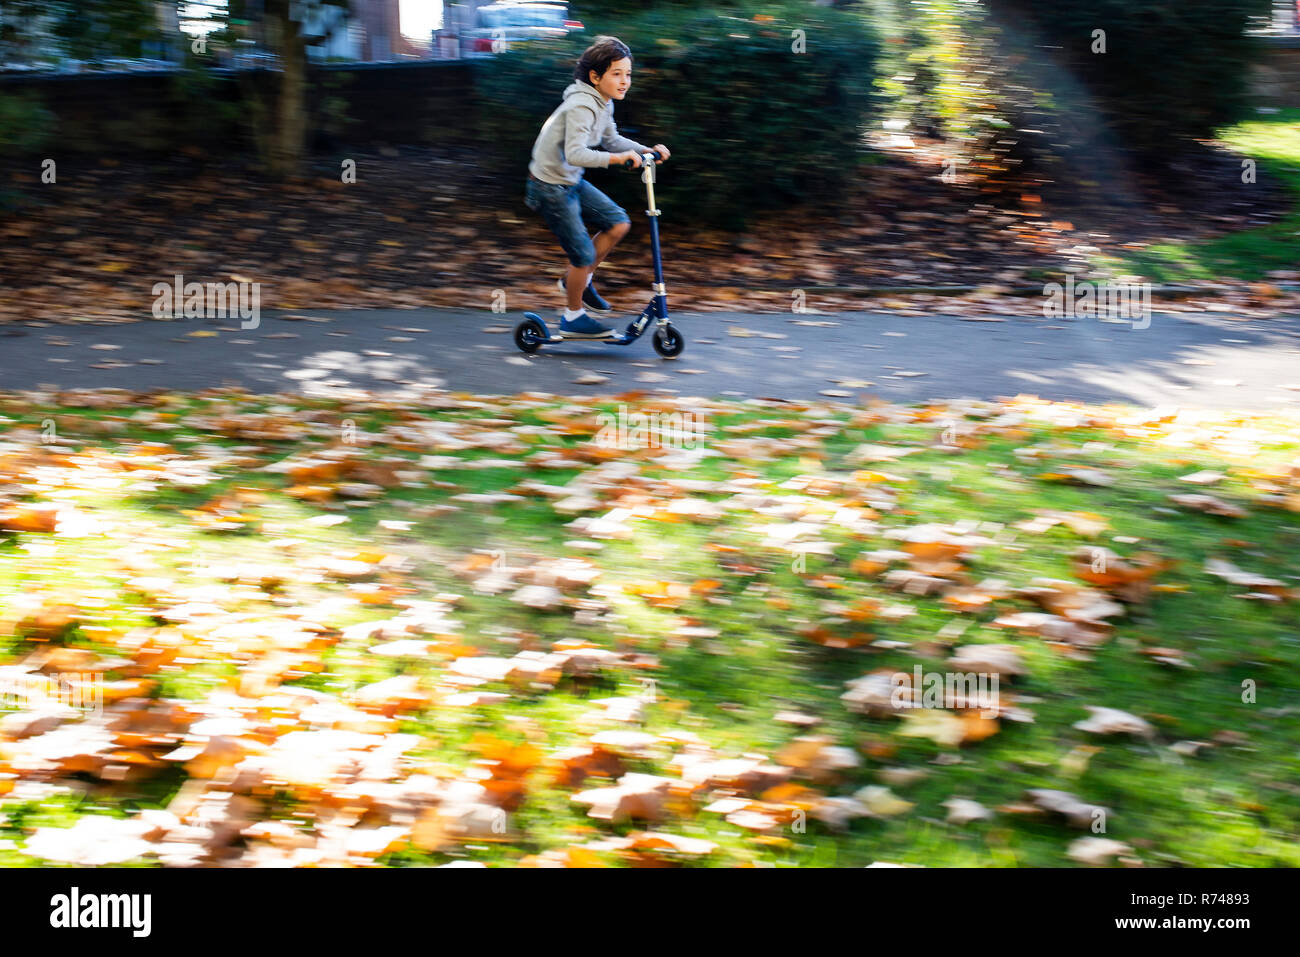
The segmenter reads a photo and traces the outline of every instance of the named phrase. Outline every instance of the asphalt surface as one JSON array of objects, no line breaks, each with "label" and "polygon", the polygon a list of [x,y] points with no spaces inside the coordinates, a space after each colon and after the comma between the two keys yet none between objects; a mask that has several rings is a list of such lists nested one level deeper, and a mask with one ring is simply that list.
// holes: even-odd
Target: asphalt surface
[{"label": "asphalt surface", "polygon": [[[1049,399],[1253,409],[1297,406],[1300,401],[1300,315],[1235,321],[1229,313],[1153,313],[1148,329],[1101,321],[1006,317],[997,322],[860,312],[831,314],[679,314],[673,320],[687,339],[684,353],[673,361],[658,358],[647,335],[626,348],[593,341],[549,345],[530,358],[517,351],[510,332],[522,313],[421,309],[352,311],[304,310],[293,319],[267,312],[256,329],[241,329],[237,320],[152,320],[110,325],[25,323],[0,327],[0,390],[22,391],[46,386],[189,390],[236,384],[257,393],[325,394],[354,388],[398,393],[411,386],[493,394],[539,391],[568,395],[664,390],[682,395],[797,398],[873,396],[906,403],[936,398],[994,398],[1028,392]],[[621,330],[627,318],[608,322]]]}]

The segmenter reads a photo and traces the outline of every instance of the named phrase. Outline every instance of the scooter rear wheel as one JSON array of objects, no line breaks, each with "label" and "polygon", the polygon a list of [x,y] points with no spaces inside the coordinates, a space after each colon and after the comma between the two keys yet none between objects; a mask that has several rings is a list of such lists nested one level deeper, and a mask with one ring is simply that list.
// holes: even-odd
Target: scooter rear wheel
[{"label": "scooter rear wheel", "polygon": [[665,328],[656,330],[652,338],[653,347],[658,354],[666,358],[674,358],[684,350],[684,337],[672,325]]},{"label": "scooter rear wheel", "polygon": [[547,339],[545,330],[539,322],[530,318],[518,323],[514,331],[514,340],[517,347],[525,353],[535,353]]}]

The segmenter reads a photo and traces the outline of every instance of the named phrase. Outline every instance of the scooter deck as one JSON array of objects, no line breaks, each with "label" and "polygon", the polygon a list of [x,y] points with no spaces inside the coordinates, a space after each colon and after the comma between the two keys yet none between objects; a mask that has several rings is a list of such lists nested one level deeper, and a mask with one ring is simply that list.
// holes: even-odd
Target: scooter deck
[{"label": "scooter deck", "polygon": [[565,342],[591,342],[622,345],[626,345],[636,340],[632,337],[628,337],[625,332],[614,336],[604,337],[565,336],[561,334],[553,334],[547,339],[542,341],[546,344],[555,344]]},{"label": "scooter deck", "polygon": [[[637,340],[651,324],[647,321],[642,328],[642,332],[635,335],[631,334],[627,329],[612,336],[598,338],[594,337],[566,336],[561,332],[552,330],[538,313],[525,312],[525,319],[536,320],[547,333],[547,338],[540,341],[545,344],[555,344],[563,342],[591,342],[618,345],[627,345]],[[631,324],[635,324],[638,320],[633,320]]]}]

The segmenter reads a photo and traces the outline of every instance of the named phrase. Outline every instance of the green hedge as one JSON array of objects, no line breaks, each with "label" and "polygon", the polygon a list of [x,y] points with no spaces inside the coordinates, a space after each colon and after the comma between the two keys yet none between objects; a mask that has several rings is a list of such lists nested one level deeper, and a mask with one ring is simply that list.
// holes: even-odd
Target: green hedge
[{"label": "green hedge", "polygon": [[[826,200],[856,172],[863,132],[876,109],[872,91],[878,48],[875,36],[861,18],[830,9],[793,5],[765,4],[757,19],[703,13],[674,6],[622,19],[584,20],[586,30],[555,44],[534,44],[476,64],[477,121],[486,159],[496,165],[506,189],[521,198],[532,144],[543,122],[559,102],[579,52],[600,33],[619,36],[633,53],[633,84],[627,99],[616,105],[615,119],[623,133],[649,146],[663,141],[674,153],[656,191],[674,224],[691,223],[741,229],[753,213]],[[644,190],[635,176],[597,173],[598,183],[631,212],[644,207]],[[803,31],[804,52],[794,52],[797,30]]]},{"label": "green hedge", "polygon": [[[1211,135],[1217,128],[1243,118],[1248,107],[1249,67],[1259,53],[1258,41],[1244,34],[1251,18],[1268,15],[1269,0],[986,0],[1002,36],[1001,50],[1026,58],[1014,70],[1023,74],[1028,87],[1051,97],[1052,112],[1075,130],[1095,124],[1097,134],[1153,159],[1170,156],[1179,139]],[[1104,31],[1105,52],[1093,52],[1096,30]]]},{"label": "green hedge", "polygon": [[0,90],[0,148],[15,155],[30,155],[41,149],[52,138],[55,118],[44,106],[39,97],[33,93],[16,93]]},{"label": "green hedge", "polygon": [[[4,153],[16,160],[20,157],[27,162],[28,172],[37,177],[42,169],[37,163],[42,149],[52,141],[56,119],[44,106],[38,96],[28,93],[16,93],[0,90],[0,153]],[[32,190],[13,185],[12,181],[0,181],[0,216],[11,214],[31,199]]]}]

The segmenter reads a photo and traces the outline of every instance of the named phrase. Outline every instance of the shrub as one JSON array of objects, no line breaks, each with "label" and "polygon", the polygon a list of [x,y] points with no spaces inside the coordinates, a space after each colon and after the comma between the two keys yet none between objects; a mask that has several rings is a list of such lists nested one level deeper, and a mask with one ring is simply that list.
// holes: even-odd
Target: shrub
[{"label": "shrub", "polygon": [[[1218,128],[1242,118],[1248,106],[1248,68],[1258,53],[1257,40],[1244,34],[1251,18],[1268,14],[1269,0],[1054,0],[989,0],[988,6],[1003,38],[1002,49],[1025,58],[1017,70],[1026,76],[1032,89],[1053,96],[1053,111],[1066,126],[1095,125],[1095,139],[1108,138],[1151,159],[1167,158],[1179,139],[1209,136]],[[1093,52],[1101,36],[1094,31],[1104,31],[1104,52]]]},{"label": "shrub", "polygon": [[859,14],[870,20],[882,38],[884,51],[878,84],[888,100],[893,119],[907,120],[912,131],[960,143],[968,140],[979,131],[990,98],[986,80],[989,75],[982,6],[963,0],[873,0],[859,8]]},{"label": "shrub", "polygon": [[53,131],[54,117],[34,94],[0,92],[0,147],[13,154],[22,155],[34,153],[49,141]]},{"label": "shrub", "polygon": [[[576,57],[600,32],[616,35],[633,49],[633,91],[615,110],[620,131],[649,146],[662,141],[673,150],[672,171],[661,179],[658,193],[676,221],[740,229],[752,213],[815,202],[833,194],[855,173],[864,129],[874,110],[873,83],[878,44],[863,19],[831,9],[768,5],[753,19],[702,13],[674,5],[632,18],[586,21],[586,31],[555,44],[536,44],[475,65],[480,140],[495,156],[509,189],[520,196],[533,139],[569,83]],[[644,203],[639,182],[630,177],[608,177],[601,185],[630,210]],[[804,52],[794,52],[801,36]]]},{"label": "shrub", "polygon": [[[36,157],[39,150],[51,140],[56,120],[34,94],[0,92],[0,149],[13,156]],[[31,199],[27,191],[0,181],[0,214],[10,214]],[[34,159],[31,168],[33,172],[38,172]]]}]

